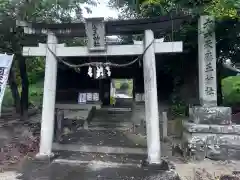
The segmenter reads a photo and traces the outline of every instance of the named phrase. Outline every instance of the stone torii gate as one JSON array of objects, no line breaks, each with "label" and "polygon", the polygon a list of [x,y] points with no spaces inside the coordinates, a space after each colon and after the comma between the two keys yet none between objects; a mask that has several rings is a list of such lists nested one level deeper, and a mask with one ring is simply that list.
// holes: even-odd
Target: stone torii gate
[{"label": "stone torii gate", "polygon": [[[155,58],[155,54],[162,53],[177,53],[182,52],[183,46],[183,42],[161,42],[161,40],[155,39],[154,41],[154,32],[164,28],[171,27],[172,21],[169,17],[159,17],[155,19],[127,20],[121,21],[114,21],[104,22],[102,18],[92,19],[87,19],[86,24],[82,23],[74,24],[53,24],[49,25],[45,24],[30,24],[23,22],[18,22],[18,26],[23,27],[26,35],[34,35],[39,34],[47,36],[47,44],[39,44],[38,47],[23,47],[23,56],[42,56],[46,57],[45,71],[44,88],[43,103],[41,127],[41,133],[40,148],[38,158],[52,157],[52,147],[54,127],[54,119],[57,75],[57,61],[56,57],[75,57],[108,56],[122,56],[141,55],[148,46],[143,58],[144,78],[145,102],[146,113],[145,113],[147,129],[148,162],[151,164],[161,164],[160,156],[161,157],[159,129],[159,120],[157,90],[156,75]],[[105,46],[105,42],[104,40],[106,35],[131,34],[135,33],[144,33],[144,42],[139,44],[125,45],[111,45]],[[88,43],[88,47],[82,46],[68,47],[63,44],[58,44],[58,38],[65,36],[83,36],[85,28],[87,29]],[[178,18],[175,25],[179,25],[187,16],[181,17]],[[98,44],[94,43],[96,34],[98,35]],[[94,25],[95,29],[87,27],[90,25]]]}]

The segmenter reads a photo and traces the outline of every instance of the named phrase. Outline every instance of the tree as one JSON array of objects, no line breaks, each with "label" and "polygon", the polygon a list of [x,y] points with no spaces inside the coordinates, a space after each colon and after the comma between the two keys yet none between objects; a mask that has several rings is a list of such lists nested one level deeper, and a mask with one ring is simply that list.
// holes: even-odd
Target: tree
[{"label": "tree", "polygon": [[180,11],[184,11],[189,13],[192,15],[201,15],[206,14],[215,16],[217,18],[222,18],[229,17],[234,18],[239,15],[238,14],[238,10],[240,6],[240,1],[238,0],[111,0],[110,5],[114,7],[123,8],[131,11],[144,16],[150,16],[163,15],[173,10]]},{"label": "tree", "polygon": [[[6,52],[10,53],[15,54],[15,60],[14,65],[17,64],[19,69],[21,81],[21,97],[19,94],[15,78],[15,74],[16,69],[14,66],[11,70],[10,77],[10,84],[17,112],[20,112],[22,119],[26,119],[27,118],[29,86],[26,63],[26,58],[21,54],[22,48],[22,39],[24,38],[24,34],[21,28],[15,27],[15,23],[17,19],[22,20],[34,22],[54,22],[58,23],[65,22],[70,22],[82,17],[82,4],[86,3],[95,5],[96,4],[95,0],[76,0],[74,1],[68,0],[10,0],[2,0],[0,3],[0,30],[0,36],[1,42],[0,48],[2,52]],[[75,16],[72,15],[75,13]]]},{"label": "tree", "polygon": [[[188,23],[183,24],[178,30],[174,28],[174,32],[166,32],[166,37],[175,37],[170,39],[176,40],[180,40],[184,42],[184,50],[186,53],[182,55],[179,55],[179,60],[181,64],[186,63],[186,59],[191,59],[190,62],[188,60],[186,67],[196,67],[197,58],[196,54],[198,53],[197,34],[198,27],[197,20],[200,15],[210,15],[215,17],[216,21],[215,29],[217,42],[216,46],[218,63],[217,64],[218,83],[219,97],[219,103],[222,100],[221,95],[221,79],[222,60],[229,58],[234,62],[238,62],[240,58],[239,47],[240,42],[239,39],[239,32],[240,28],[239,17],[238,13],[240,8],[240,0],[171,0],[138,0],[134,1],[130,0],[111,0],[110,4],[111,6],[121,8],[125,13],[124,17],[128,16],[125,14],[135,14],[135,17],[151,17],[164,15],[168,14],[173,11],[181,11],[186,13],[192,15],[192,21]],[[169,71],[171,70],[174,78],[183,76],[182,75],[188,71],[182,68],[182,72],[179,68],[179,62],[169,63],[169,67],[165,68]],[[191,66],[188,65],[192,62]]]}]

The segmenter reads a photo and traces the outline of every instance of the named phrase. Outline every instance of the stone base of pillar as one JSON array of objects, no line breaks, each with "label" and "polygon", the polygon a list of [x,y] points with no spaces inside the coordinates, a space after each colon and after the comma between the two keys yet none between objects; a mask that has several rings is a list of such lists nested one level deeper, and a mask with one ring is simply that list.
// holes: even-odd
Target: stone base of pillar
[{"label": "stone base of pillar", "polygon": [[196,106],[192,107],[192,113],[190,117],[189,116],[189,121],[194,123],[197,124],[204,124],[221,125],[229,125],[232,123],[231,120],[232,112],[231,107],[229,107],[217,106],[213,107]]},{"label": "stone base of pillar", "polygon": [[45,162],[50,162],[57,156],[53,153],[49,154],[51,155],[47,154],[42,154],[38,153],[38,155],[37,153],[34,159],[35,160]]},{"label": "stone base of pillar", "polygon": [[170,169],[174,169],[170,164],[170,163],[165,160],[161,159],[163,160],[160,160],[160,163],[149,163],[148,159],[144,159],[142,162],[142,164],[141,164],[143,168],[151,169],[154,170],[165,171],[169,171]]},{"label": "stone base of pillar", "polygon": [[183,127],[182,142],[181,147],[184,153],[189,156],[193,159],[198,160],[202,160],[207,157],[208,158],[213,158],[216,160],[227,160],[236,156],[236,158],[240,150],[239,146],[240,142],[240,125],[232,124],[232,115],[230,107],[193,107],[193,112],[189,119],[183,122]]}]

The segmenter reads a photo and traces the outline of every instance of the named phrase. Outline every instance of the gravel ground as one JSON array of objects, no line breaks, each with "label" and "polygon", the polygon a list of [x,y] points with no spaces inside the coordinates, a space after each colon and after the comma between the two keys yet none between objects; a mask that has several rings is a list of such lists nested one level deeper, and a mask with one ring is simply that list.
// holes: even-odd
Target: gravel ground
[{"label": "gravel ground", "polygon": [[207,159],[204,160],[199,162],[200,161],[185,163],[184,165],[183,163],[175,164],[176,168],[176,172],[178,173],[182,180],[198,180],[197,175],[197,174],[201,174],[201,175],[203,178],[203,180],[207,180],[218,179],[217,177],[219,177],[223,175],[232,175],[233,173],[233,171],[239,171],[240,169],[240,161],[228,161],[230,162],[224,161],[214,161]]},{"label": "gravel ground", "polygon": [[0,179],[3,180],[20,180],[16,177],[20,177],[18,176],[22,174],[20,174],[15,171],[7,171],[9,172],[0,173]]},{"label": "gravel ground", "polygon": [[[5,118],[0,120],[0,180],[16,180],[19,175],[19,173],[15,170],[19,168],[26,157],[33,156],[35,155],[38,148],[38,135],[33,135],[34,130],[39,131],[39,127],[35,127],[35,124],[27,125],[17,119],[14,119],[14,112],[13,115]],[[38,123],[40,119],[40,113],[29,118],[29,122],[34,122]]]},{"label": "gravel ground", "polygon": [[[240,171],[240,161],[213,161],[207,159],[203,161],[195,161],[184,163],[178,159],[174,157],[169,157],[169,161],[170,159],[176,167],[176,172],[178,173],[182,180],[198,180],[195,174],[201,174],[202,179],[210,180],[216,179],[217,176],[226,175],[228,174],[231,175],[233,171]],[[160,178],[158,174],[148,175],[150,176],[145,176],[144,171],[138,168],[132,169],[112,168],[97,172],[89,171],[89,168],[80,167],[77,171],[77,168],[69,167],[67,171],[62,170],[67,166],[61,166],[55,165],[50,168],[52,172],[47,176],[49,177],[43,176],[38,176],[34,177],[34,180],[54,180],[58,177],[61,179],[65,180],[67,175],[66,174],[70,173],[72,177],[67,177],[68,180],[73,180],[81,178],[78,173],[80,169],[84,170],[85,179],[89,180],[100,179],[98,180],[109,179],[111,178],[103,178],[105,177],[110,176],[115,180],[122,178],[116,178],[115,173],[119,171],[121,176],[125,176],[126,173],[129,177],[125,179],[134,179],[159,180]],[[32,136],[31,132],[28,136],[28,132],[26,128],[14,128],[9,127],[7,128],[0,123],[0,149],[4,144],[8,144],[12,141],[6,137],[16,137],[20,132],[24,140],[24,137]],[[0,180],[32,180],[31,178],[29,179],[18,178],[21,174],[17,171],[5,170],[5,172],[0,172]],[[171,156],[170,147],[163,147],[163,156]],[[59,176],[54,176],[54,172],[59,174]],[[32,169],[36,169],[34,166]],[[66,177],[60,177],[61,175]],[[141,177],[137,177],[138,174]],[[88,178],[88,174],[90,178]],[[34,119],[40,119],[39,118]],[[1,161],[1,155],[0,158]]]}]

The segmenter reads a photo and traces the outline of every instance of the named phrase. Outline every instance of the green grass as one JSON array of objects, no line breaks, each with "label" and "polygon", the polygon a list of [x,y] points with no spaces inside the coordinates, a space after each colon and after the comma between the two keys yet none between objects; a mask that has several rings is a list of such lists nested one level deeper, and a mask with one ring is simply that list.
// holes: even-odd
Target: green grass
[{"label": "green grass", "polygon": [[[39,82],[35,84],[31,84],[29,87],[29,100],[32,104],[36,105],[40,105],[42,103],[43,93],[43,82]],[[15,104],[14,103],[12,96],[11,91],[9,86],[6,87],[8,88],[6,88],[3,100],[2,106],[5,107],[11,107]],[[19,92],[21,92],[21,89],[19,89]]]}]

